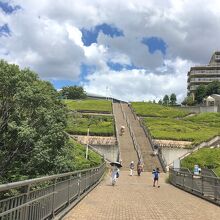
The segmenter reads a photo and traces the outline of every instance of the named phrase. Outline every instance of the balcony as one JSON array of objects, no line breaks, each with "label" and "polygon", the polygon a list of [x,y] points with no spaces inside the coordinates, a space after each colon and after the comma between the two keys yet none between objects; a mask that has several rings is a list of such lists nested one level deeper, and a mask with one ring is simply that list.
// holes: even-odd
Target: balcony
[{"label": "balcony", "polygon": [[214,77],[212,78],[192,78],[190,79],[190,83],[195,82],[208,82],[206,83],[210,82],[215,81],[220,81],[220,77]]},{"label": "balcony", "polygon": [[190,86],[190,91],[195,91],[198,86],[199,85],[193,85],[195,86]]},{"label": "balcony", "polygon": [[192,70],[192,71],[187,74],[191,76],[196,75],[219,75],[220,77],[220,70]]}]

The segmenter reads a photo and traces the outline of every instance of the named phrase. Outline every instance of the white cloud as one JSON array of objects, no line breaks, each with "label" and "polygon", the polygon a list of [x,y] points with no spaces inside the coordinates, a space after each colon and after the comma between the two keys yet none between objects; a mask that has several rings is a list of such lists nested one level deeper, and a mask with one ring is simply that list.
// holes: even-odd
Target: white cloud
[{"label": "white cloud", "polygon": [[[92,0],[73,1],[69,0],[37,0],[14,0],[12,5],[19,5],[23,8],[10,16],[0,11],[0,26],[7,23],[12,32],[10,38],[0,37],[0,56],[10,62],[14,62],[23,67],[29,67],[40,74],[43,79],[56,79],[75,80],[79,79],[81,64],[96,66],[95,72],[87,76],[86,89],[91,92],[106,95],[106,86],[110,86],[112,94],[116,97],[128,100],[136,99],[141,100],[162,98],[165,94],[176,93],[180,99],[186,95],[186,78],[188,70],[197,63],[207,64],[213,51],[220,49],[220,5],[218,0],[207,1],[203,0],[164,0],[159,2],[152,0],[111,0]],[[100,32],[97,41],[88,47],[83,46],[81,28],[90,28],[103,23],[111,24],[123,31],[124,36],[112,38]],[[165,56],[158,50],[153,54],[149,53],[147,46],[141,43],[142,38],[155,36],[164,40],[167,45],[167,52]],[[133,65],[141,69],[125,70],[118,72],[110,70],[107,64],[109,61],[126,65]]]},{"label": "white cloud", "polygon": [[96,72],[88,76],[87,79],[89,82],[84,85],[87,92],[91,93],[100,94],[104,96],[110,95],[116,98],[120,98],[126,101],[135,100],[143,101],[156,99],[157,101],[162,98],[166,94],[176,93],[179,103],[186,95],[186,73],[189,67],[193,64],[189,61],[178,58],[173,61],[169,60],[165,60],[166,73],[159,75],[153,73],[149,73],[143,69],[123,70],[119,72],[110,70],[104,74],[100,72]]}]

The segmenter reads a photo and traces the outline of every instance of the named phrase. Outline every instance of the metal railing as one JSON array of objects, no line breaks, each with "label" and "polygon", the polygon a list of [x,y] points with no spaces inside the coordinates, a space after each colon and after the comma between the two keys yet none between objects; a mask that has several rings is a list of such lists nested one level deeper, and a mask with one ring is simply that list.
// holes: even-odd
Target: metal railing
[{"label": "metal railing", "polygon": [[106,166],[104,162],[101,166],[94,168],[78,171],[55,175],[39,178],[22,181],[8,184],[0,185],[0,220],[37,220],[52,219],[61,211],[79,199],[96,185],[104,174]]},{"label": "metal railing", "polygon": [[182,189],[214,203],[218,205],[220,205],[220,178],[202,175],[195,175],[187,171],[187,172],[181,171],[183,170],[178,170],[170,169],[169,172],[169,177],[170,183]]},{"label": "metal railing", "polygon": [[119,139],[120,141],[119,136],[119,132],[116,124],[115,115],[113,104],[112,102],[112,109],[114,120],[115,131],[116,141],[117,139],[118,152],[117,161],[121,162],[120,161],[122,160],[121,157],[120,143]]},{"label": "metal railing", "polygon": [[[144,132],[150,143],[152,150],[155,151],[154,145],[155,145],[152,138],[151,134],[149,130],[144,124],[142,118],[139,118],[139,122],[141,127],[143,128]],[[159,153],[157,155],[159,160],[164,172],[168,171],[167,170],[167,162],[160,148],[159,148],[157,152]]]},{"label": "metal railing", "polygon": [[121,104],[119,105],[121,105],[121,109],[125,120],[127,124],[127,126],[129,129],[130,135],[132,139],[136,153],[137,153],[138,159],[139,161],[143,162],[143,158],[142,156],[141,149],[136,139],[135,135],[133,131],[129,120],[126,114],[125,113],[123,108]]}]

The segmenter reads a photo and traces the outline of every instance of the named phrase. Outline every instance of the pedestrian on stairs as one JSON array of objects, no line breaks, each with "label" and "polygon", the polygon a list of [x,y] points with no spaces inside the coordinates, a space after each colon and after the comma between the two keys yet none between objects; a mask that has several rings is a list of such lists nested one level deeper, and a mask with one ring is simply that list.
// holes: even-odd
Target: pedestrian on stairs
[{"label": "pedestrian on stairs", "polygon": [[143,171],[143,166],[140,160],[139,159],[137,166],[137,170],[138,176],[140,176],[142,171]]},{"label": "pedestrian on stairs", "polygon": [[134,161],[131,161],[129,168],[130,168],[130,176],[133,176],[134,165]]},{"label": "pedestrian on stairs", "polygon": [[113,187],[116,183],[116,181],[119,176],[119,168],[116,166],[112,166],[111,169],[111,179],[112,185]]},{"label": "pedestrian on stairs", "polygon": [[160,187],[158,183],[159,181],[159,172],[160,174],[159,168],[155,168],[157,169],[153,169],[152,173],[153,175],[153,186],[154,188],[156,183],[158,188]]}]

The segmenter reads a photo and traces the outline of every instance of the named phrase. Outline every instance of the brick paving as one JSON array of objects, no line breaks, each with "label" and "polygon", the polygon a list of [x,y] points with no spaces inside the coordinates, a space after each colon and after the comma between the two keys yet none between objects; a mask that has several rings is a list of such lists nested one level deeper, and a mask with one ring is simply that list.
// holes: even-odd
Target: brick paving
[{"label": "brick paving", "polygon": [[65,220],[153,220],[157,219],[168,220],[220,220],[220,207],[206,201],[165,183],[166,174],[161,174],[160,181],[160,188],[152,187],[152,174],[145,172],[139,178],[137,175],[130,177],[128,171],[122,171],[115,187],[110,185],[110,177],[109,175],[91,192],[76,206],[62,219]]}]

